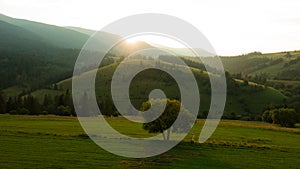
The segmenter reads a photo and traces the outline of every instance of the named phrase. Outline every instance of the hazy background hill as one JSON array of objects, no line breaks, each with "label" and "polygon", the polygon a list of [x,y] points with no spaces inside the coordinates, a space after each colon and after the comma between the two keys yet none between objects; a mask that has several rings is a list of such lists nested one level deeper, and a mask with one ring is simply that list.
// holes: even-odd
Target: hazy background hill
[{"label": "hazy background hill", "polygon": [[57,47],[62,48],[75,48],[80,49],[89,37],[88,35],[77,32],[73,30],[68,29],[61,27],[30,21],[21,19],[17,19],[13,18],[0,14],[0,20],[23,28],[28,30],[48,41],[51,44]]},{"label": "hazy background hill", "polygon": [[54,46],[46,41],[48,40],[46,40],[32,32],[27,30],[23,28],[0,20],[0,50],[3,51],[8,51],[13,52],[31,50],[34,52],[37,50],[46,49]]},{"label": "hazy background hill", "polygon": [[94,33],[98,31],[94,30],[93,30],[77,27],[68,26],[64,28],[72,30],[79,32],[90,36],[94,34]]}]

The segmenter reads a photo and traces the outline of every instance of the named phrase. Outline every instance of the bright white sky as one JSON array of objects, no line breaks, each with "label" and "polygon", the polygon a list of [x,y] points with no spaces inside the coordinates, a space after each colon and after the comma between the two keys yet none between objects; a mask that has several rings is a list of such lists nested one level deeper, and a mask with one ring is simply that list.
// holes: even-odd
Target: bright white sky
[{"label": "bright white sky", "polygon": [[62,26],[75,26],[99,30],[106,25],[125,16],[142,13],[160,13],[172,15],[188,21],[195,26],[207,37],[214,47],[218,55],[236,55],[253,51],[270,52],[293,50],[300,50],[300,0],[198,0],[107,0],[103,1],[97,0],[19,0],[0,0],[0,13],[13,17],[20,18]]}]

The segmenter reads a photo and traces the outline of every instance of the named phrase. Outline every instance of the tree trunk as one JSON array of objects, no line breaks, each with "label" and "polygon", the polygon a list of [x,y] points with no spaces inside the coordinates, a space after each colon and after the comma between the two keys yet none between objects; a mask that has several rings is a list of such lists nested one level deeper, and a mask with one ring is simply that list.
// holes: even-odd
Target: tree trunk
[{"label": "tree trunk", "polygon": [[164,131],[162,133],[164,141],[166,140],[165,134]]},{"label": "tree trunk", "polygon": [[170,136],[170,132],[171,130],[170,127],[167,131],[167,140],[169,140]]}]

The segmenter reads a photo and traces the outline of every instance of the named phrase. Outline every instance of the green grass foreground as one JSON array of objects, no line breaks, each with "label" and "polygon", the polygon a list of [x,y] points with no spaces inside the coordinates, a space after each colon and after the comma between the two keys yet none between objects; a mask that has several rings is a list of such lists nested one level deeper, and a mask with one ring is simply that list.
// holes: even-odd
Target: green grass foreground
[{"label": "green grass foreground", "polygon": [[[131,159],[117,156],[105,151],[97,145],[85,135],[79,123],[75,117],[41,116],[22,116],[0,115],[0,168],[299,168],[300,164],[300,129],[298,123],[297,128],[282,128],[271,124],[259,122],[235,121],[222,121],[212,137],[205,144],[190,144],[191,134],[187,136],[185,140],[171,150],[161,155],[154,157],[142,159]],[[135,137],[143,137],[149,135],[146,131],[142,130],[141,124],[129,122],[123,118],[120,117],[116,118],[107,118],[110,124],[119,131]],[[198,120],[191,132],[198,136],[205,120]]]}]

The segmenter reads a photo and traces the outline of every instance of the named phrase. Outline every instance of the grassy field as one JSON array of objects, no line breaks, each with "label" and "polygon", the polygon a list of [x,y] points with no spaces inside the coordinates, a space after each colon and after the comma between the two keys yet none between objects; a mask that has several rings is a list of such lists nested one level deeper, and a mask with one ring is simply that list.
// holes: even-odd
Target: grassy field
[{"label": "grassy field", "polygon": [[[222,121],[215,133],[205,144],[190,144],[191,135],[188,135],[184,141],[171,150],[161,155],[154,157],[142,159],[132,159],[116,156],[105,151],[90,140],[84,133],[80,125],[75,117],[39,116],[22,116],[0,115],[0,149],[1,153],[0,158],[0,168],[299,168],[300,164],[300,130],[299,125],[295,128],[281,128],[275,125],[259,122],[233,121]],[[117,118],[108,118],[107,121],[115,128],[119,131],[135,137],[142,137],[148,134],[141,128],[141,124],[126,121],[124,118],[119,117]],[[198,120],[190,133],[199,133],[204,122],[203,120]]]}]

